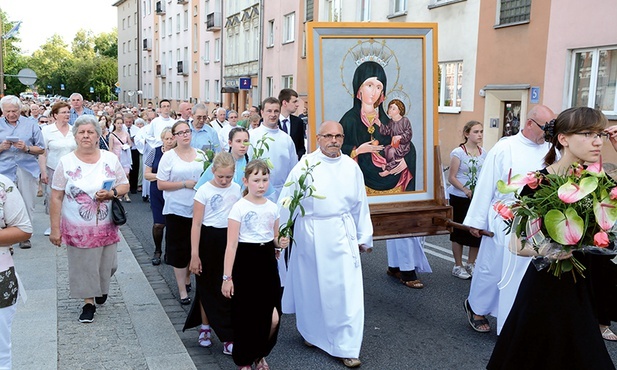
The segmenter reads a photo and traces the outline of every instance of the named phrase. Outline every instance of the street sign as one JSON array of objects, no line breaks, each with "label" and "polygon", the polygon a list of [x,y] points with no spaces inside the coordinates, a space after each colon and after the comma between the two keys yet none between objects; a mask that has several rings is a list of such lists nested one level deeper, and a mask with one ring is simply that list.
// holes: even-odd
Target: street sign
[{"label": "street sign", "polygon": [[240,82],[239,87],[240,89],[249,90],[252,88],[251,79],[252,78],[240,78]]},{"label": "street sign", "polygon": [[538,104],[539,102],[540,91],[540,87],[531,87],[530,96],[530,103],[534,104]]},{"label": "street sign", "polygon": [[65,85],[64,84],[60,84],[60,88],[61,90],[65,90]]},{"label": "street sign", "polygon": [[94,93],[94,88],[92,87],[90,87],[90,93]]},{"label": "street sign", "polygon": [[120,93],[121,89],[120,87],[116,87],[115,89],[115,93],[118,94]]},{"label": "street sign", "polygon": [[117,88],[121,88],[119,87],[121,86],[119,82],[117,82],[113,85],[116,86]]},{"label": "street sign", "polygon": [[47,89],[52,89],[52,85],[47,85]]},{"label": "street sign", "polygon": [[18,78],[21,83],[28,86],[34,85],[37,79],[37,76],[35,72],[31,69],[27,68],[22,68],[18,73]]}]

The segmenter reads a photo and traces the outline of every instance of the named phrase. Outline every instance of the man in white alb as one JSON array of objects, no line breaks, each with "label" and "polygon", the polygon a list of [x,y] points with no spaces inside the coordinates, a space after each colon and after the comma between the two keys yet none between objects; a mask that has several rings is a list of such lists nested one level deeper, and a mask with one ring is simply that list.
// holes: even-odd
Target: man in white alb
[{"label": "man in white alb", "polygon": [[[475,191],[464,224],[476,229],[491,230],[495,234],[492,238],[483,235],[476,263],[469,296],[465,303],[469,323],[477,332],[489,332],[490,328],[485,316],[489,314],[498,318],[497,333],[499,334],[513,303],[521,281],[530,261],[529,257],[524,257],[504,252],[508,247],[510,236],[505,234],[505,224],[493,209],[493,205],[498,201],[505,201],[513,199],[513,194],[501,194],[496,187],[498,180],[507,181],[511,169],[513,175],[526,173],[544,168],[543,160],[549,149],[549,145],[544,140],[543,126],[555,117],[553,111],[545,106],[539,105],[532,108],[527,115],[526,121],[521,131],[516,135],[500,140],[488,153],[478,179]],[[479,237],[478,230],[471,233]]]},{"label": "man in white alb", "polygon": [[[373,231],[362,172],[355,162],[340,150],[344,136],[342,127],[338,122],[326,121],[320,127],[317,137],[318,149],[304,157],[293,169],[286,181],[297,183],[308,160],[309,166],[320,162],[313,170],[313,185],[317,193],[326,199],[310,198],[302,203],[305,209],[305,216],[297,215],[294,234],[295,247],[291,256],[282,303],[283,313],[295,313],[297,328],[308,346],[317,346],[332,356],[340,358],[347,367],[360,367],[359,354],[363,337],[364,315],[363,285],[360,252],[371,248]],[[295,185],[284,188],[279,199],[279,205],[296,190]],[[282,206],[280,219],[282,224],[288,219],[290,211]]]}]

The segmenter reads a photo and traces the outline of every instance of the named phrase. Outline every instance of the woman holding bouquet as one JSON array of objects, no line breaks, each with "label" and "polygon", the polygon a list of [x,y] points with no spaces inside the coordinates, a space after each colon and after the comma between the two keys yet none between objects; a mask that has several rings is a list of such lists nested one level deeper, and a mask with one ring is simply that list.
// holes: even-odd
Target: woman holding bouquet
[{"label": "woman holding bouquet", "polygon": [[[520,285],[516,299],[499,337],[486,369],[616,369],[607,351],[598,327],[598,322],[594,315],[589,278],[577,277],[574,269],[557,276],[547,269],[539,270],[531,263]],[[594,163],[599,162],[604,138],[609,137],[613,146],[617,150],[617,127],[606,128],[607,120],[600,110],[584,107],[566,109],[554,120],[545,125],[546,139],[553,145],[545,158],[546,168],[540,171],[539,186],[530,179],[520,196],[538,196],[537,191],[549,184],[546,175],[579,176],[576,171],[572,174],[573,164]],[[531,238],[527,243],[510,246],[517,254],[531,256],[546,255],[552,262],[574,257],[584,266],[589,267],[587,254],[576,252],[567,252],[560,248],[556,250],[542,246],[536,250],[531,245]],[[557,194],[543,192],[543,196],[555,200]],[[596,222],[589,205],[591,223]],[[562,155],[556,162],[557,151]],[[512,241],[521,241],[513,236]],[[582,202],[590,200],[583,197]]]}]

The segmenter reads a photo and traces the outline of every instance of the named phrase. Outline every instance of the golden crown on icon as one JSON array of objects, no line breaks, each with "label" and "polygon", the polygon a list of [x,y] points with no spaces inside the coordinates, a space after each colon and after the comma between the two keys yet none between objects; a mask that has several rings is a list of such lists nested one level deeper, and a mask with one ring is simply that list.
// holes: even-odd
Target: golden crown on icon
[{"label": "golden crown on icon", "polygon": [[355,61],[356,67],[367,61],[372,61],[377,63],[384,67],[388,64],[393,55],[387,49],[385,45],[385,40],[378,42],[373,39],[371,39],[364,41],[358,40],[358,44],[350,51]]}]

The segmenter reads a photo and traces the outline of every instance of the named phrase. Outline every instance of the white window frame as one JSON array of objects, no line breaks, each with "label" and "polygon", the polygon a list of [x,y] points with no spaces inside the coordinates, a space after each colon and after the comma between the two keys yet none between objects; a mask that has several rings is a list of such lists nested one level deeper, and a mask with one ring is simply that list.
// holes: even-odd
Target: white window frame
[{"label": "white window frame", "polygon": [[186,10],[184,10],[184,31],[188,31],[189,27],[189,13],[188,9]]},{"label": "white window frame", "polygon": [[267,91],[266,92],[266,96],[269,97],[273,96],[274,90],[274,80],[272,76],[268,77],[267,76],[266,87]]},{"label": "white window frame", "polygon": [[162,30],[161,34],[161,38],[165,38],[166,34],[166,28],[165,24],[166,26],[166,21],[164,18],[161,22],[161,30]]},{"label": "white window frame", "polygon": [[221,89],[220,80],[216,79],[214,88],[215,88],[213,101],[218,103],[220,99],[220,91]]},{"label": "white window frame", "polygon": [[214,62],[220,62],[221,57],[220,42],[220,38],[217,38],[216,37],[214,46],[215,50],[214,49],[215,54],[214,58]]},{"label": "white window frame", "polygon": [[282,40],[282,44],[290,43],[295,41],[295,12],[294,12],[284,15],[283,26]]},{"label": "white window frame", "polygon": [[289,89],[293,89],[294,87],[293,85],[294,79],[293,75],[284,75],[282,76],[281,77],[281,88],[283,89],[287,88]]},{"label": "white window frame", "polygon": [[181,31],[181,22],[180,13],[177,13],[176,16],[176,33],[180,33]]},{"label": "white window frame", "polygon": [[210,95],[211,97],[210,90],[210,81],[211,80],[207,79],[205,81],[205,100],[206,102],[210,102]]},{"label": "white window frame", "polygon": [[390,0],[390,13],[387,18],[390,18],[405,15],[407,14],[408,8],[407,0]]},{"label": "white window frame", "polygon": [[274,19],[268,21],[268,35],[266,47],[268,47],[269,48],[274,46],[274,33],[275,23]]},{"label": "white window frame", "polygon": [[368,22],[372,19],[370,19],[371,9],[371,0],[360,0],[359,3],[359,20],[362,22]]},{"label": "white window frame", "polygon": [[168,19],[168,27],[167,31],[169,36],[172,36],[173,30],[173,19],[174,18],[170,17]]},{"label": "white window frame", "polygon": [[210,63],[210,42],[208,39],[207,41],[205,41],[204,52],[204,56],[203,57],[205,65]]},{"label": "white window frame", "polygon": [[[463,75],[459,76],[458,72],[460,68],[464,69],[463,60],[456,61],[440,62],[439,67],[441,71],[439,98],[438,113],[460,113],[462,104],[462,89]],[[461,92],[461,99],[460,104],[456,98],[453,100],[455,105],[446,105],[447,98],[446,94],[447,90],[446,86],[447,76],[447,65],[451,65],[454,63],[456,72],[454,77],[456,86]],[[455,92],[456,95],[456,89]]]},{"label": "white window frame", "polygon": [[[580,73],[576,70],[575,72],[577,55],[581,53],[592,53],[592,59],[591,68],[589,72],[590,79],[586,106],[600,109],[600,107],[596,107],[598,76],[600,69],[600,53],[603,51],[610,51],[617,52],[617,44],[609,47],[594,48],[576,49],[571,51],[571,55],[570,78],[568,92],[568,108],[573,106],[574,89],[575,77]],[[617,116],[617,81],[614,86],[608,86],[609,91],[612,87],[614,96],[613,103],[613,110],[603,110],[603,114],[610,116]]]}]

